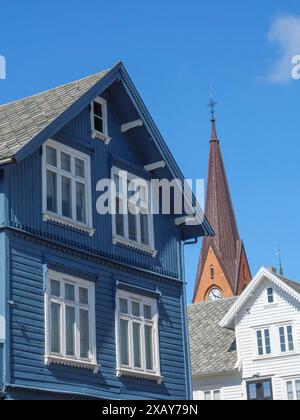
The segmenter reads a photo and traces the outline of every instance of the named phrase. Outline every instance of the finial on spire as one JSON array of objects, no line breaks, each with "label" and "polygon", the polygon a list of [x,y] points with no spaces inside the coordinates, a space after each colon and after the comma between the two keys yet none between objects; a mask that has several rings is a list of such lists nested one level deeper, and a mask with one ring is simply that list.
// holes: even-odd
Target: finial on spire
[{"label": "finial on spire", "polygon": [[215,113],[215,108],[217,104],[218,103],[214,101],[214,94],[212,86],[211,88],[210,99],[211,97],[209,104],[207,105],[210,109],[212,111],[210,111],[212,115],[212,117],[211,121],[215,121],[214,115]]},{"label": "finial on spire", "polygon": [[278,253],[277,253],[279,261],[279,273],[281,277],[284,277],[284,273],[282,261],[281,249],[279,243],[278,246]]}]

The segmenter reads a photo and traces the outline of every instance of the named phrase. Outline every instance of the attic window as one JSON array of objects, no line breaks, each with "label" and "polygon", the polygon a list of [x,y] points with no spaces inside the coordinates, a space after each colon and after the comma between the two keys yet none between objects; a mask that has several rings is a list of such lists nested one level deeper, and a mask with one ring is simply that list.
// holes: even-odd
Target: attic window
[{"label": "attic window", "polygon": [[267,299],[269,304],[272,303],[274,303],[274,295],[273,288],[268,288],[267,291]]},{"label": "attic window", "polygon": [[104,141],[108,145],[111,139],[108,135],[107,122],[107,102],[103,98],[97,97],[91,104],[91,127],[92,137]]}]

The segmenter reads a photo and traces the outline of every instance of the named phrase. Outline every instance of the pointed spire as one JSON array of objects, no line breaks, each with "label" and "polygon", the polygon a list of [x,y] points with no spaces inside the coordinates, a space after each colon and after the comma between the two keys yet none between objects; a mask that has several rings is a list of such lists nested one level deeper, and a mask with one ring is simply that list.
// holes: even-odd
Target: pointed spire
[{"label": "pointed spire", "polygon": [[211,99],[208,105],[207,105],[210,109],[211,115],[211,119],[212,129],[210,142],[214,142],[219,140],[218,139],[215,124],[215,108],[217,104],[218,103],[214,101],[213,92],[212,90],[211,93]]},{"label": "pointed spire", "polygon": [[244,249],[242,240],[240,238],[233,207],[224,164],[217,135],[215,123],[215,109],[216,103],[211,94],[211,100],[208,106],[211,110],[212,118],[211,117],[212,130],[210,144],[209,168],[208,172],[205,213],[209,221],[215,232],[215,238],[204,237],[203,241],[197,275],[194,294],[194,302],[198,295],[202,295],[201,285],[202,280],[205,275],[204,270],[207,262],[209,250],[212,248],[215,254],[234,295],[239,291],[241,280],[241,268],[248,272],[244,275],[246,281],[250,280],[250,271],[248,268],[247,258]]},{"label": "pointed spire", "polygon": [[281,277],[284,277],[284,273],[282,261],[282,258],[280,245],[278,245],[278,251],[279,267],[279,273]]}]

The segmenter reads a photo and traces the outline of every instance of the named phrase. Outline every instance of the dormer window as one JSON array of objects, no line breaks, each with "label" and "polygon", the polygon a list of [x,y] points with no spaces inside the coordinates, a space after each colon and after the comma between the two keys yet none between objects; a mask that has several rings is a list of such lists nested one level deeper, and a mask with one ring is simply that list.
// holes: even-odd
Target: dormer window
[{"label": "dormer window", "polygon": [[274,303],[274,293],[273,288],[268,288],[267,291],[267,299],[269,304]]},{"label": "dormer window", "polygon": [[108,145],[111,139],[108,135],[107,120],[107,102],[103,98],[97,97],[91,104],[91,127],[92,137],[104,141]]}]

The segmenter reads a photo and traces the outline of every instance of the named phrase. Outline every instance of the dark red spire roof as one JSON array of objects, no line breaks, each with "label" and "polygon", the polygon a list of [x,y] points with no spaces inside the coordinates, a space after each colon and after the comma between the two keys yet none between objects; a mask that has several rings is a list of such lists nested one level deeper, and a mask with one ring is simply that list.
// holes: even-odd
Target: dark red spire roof
[{"label": "dark red spire roof", "polygon": [[236,294],[239,278],[239,272],[241,255],[243,248],[243,244],[240,239],[236,221],[226,175],[224,164],[221,153],[220,146],[216,130],[214,115],[211,120],[212,126],[212,131],[210,141],[210,147],[209,166],[207,183],[206,204],[205,213],[208,219],[215,232],[215,237],[205,237],[203,240],[195,287],[194,298],[195,299],[203,272],[209,248],[212,247],[230,284],[233,294]]}]

